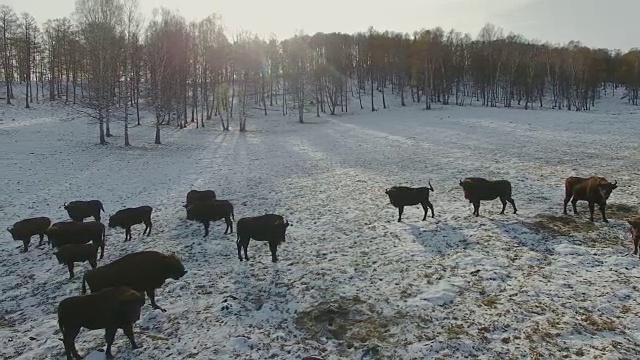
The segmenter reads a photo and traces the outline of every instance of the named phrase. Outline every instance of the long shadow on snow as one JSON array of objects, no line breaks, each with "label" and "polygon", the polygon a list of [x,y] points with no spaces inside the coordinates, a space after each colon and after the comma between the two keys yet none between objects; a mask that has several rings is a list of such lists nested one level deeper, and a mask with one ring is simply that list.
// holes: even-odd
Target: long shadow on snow
[{"label": "long shadow on snow", "polygon": [[[436,221],[434,229],[430,229],[410,223],[405,223],[411,233],[415,238],[417,243],[424,247],[428,252],[434,256],[438,256],[450,253],[458,249],[462,249],[469,250],[476,247],[475,243],[470,241],[461,231],[460,227],[440,221]],[[427,221],[431,219],[427,217]]]}]

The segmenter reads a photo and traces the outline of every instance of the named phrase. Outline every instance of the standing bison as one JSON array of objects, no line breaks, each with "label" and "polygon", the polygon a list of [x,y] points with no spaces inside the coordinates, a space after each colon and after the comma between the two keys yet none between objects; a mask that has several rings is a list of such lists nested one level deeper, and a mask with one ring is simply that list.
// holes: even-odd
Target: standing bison
[{"label": "standing bison", "polygon": [[465,199],[468,199],[471,204],[473,204],[473,213],[477,218],[479,215],[480,202],[493,200],[499,197],[503,206],[500,214],[504,214],[506,207],[508,201],[513,207],[513,214],[517,214],[516,204],[512,198],[512,187],[510,182],[506,180],[489,180],[477,177],[469,177],[460,181],[459,185],[462,187]]},{"label": "standing bison", "polygon": [[100,222],[95,221],[87,222],[64,221],[55,223],[45,232],[53,248],[59,248],[68,244],[85,244],[89,242],[93,242],[93,244],[101,248],[100,260],[104,257],[104,253],[106,232],[105,226]]},{"label": "standing bison", "polygon": [[86,272],[83,277],[82,292],[85,295],[87,284],[92,293],[102,290],[109,287],[122,286],[127,286],[139,292],[145,292],[149,297],[151,305],[154,309],[158,309],[165,313],[166,310],[157,305],[155,301],[155,290],[161,287],[168,278],[177,280],[184,276],[187,272],[179,258],[174,255],[165,255],[159,252],[153,251],[142,251],[126,255],[108,264]]},{"label": "standing bison", "polygon": [[192,190],[187,193],[186,200],[186,204],[182,207],[187,208],[195,203],[210,200],[216,200],[216,193],[212,190],[205,190],[201,191],[197,190]]},{"label": "standing bison", "polygon": [[613,190],[617,188],[617,181],[611,183],[602,177],[593,176],[588,178],[574,177],[568,177],[565,181],[565,193],[563,214],[567,216],[567,204],[571,201],[574,214],[578,215],[576,203],[581,200],[588,202],[590,214],[590,222],[594,221],[595,204],[598,204],[602,216],[603,222],[608,223],[605,210],[606,202],[610,196]]},{"label": "standing bison", "polygon": [[632,218],[627,220],[627,221],[631,226],[630,232],[631,232],[633,242],[634,250],[633,254],[637,256],[639,252],[640,238],[640,216],[636,216]]},{"label": "standing bison", "polygon": [[225,219],[226,227],[224,234],[233,233],[233,224],[232,219],[235,220],[233,206],[228,200],[206,200],[208,201],[198,202],[193,204],[186,209],[187,213],[187,220],[196,221],[203,224],[205,231],[204,237],[208,236],[209,232],[210,222]]},{"label": "standing bison", "polygon": [[391,204],[398,209],[399,216],[398,217],[398,222],[401,222],[401,219],[405,206],[412,206],[420,204],[424,211],[423,221],[427,219],[428,209],[431,209],[433,219],[435,217],[433,206],[429,199],[429,191],[433,192],[434,190],[429,181],[429,187],[420,187],[416,188],[401,186],[395,186],[384,191],[388,196]]},{"label": "standing bison", "polygon": [[61,247],[54,255],[60,264],[64,264],[67,265],[70,276],[70,280],[74,278],[74,263],[77,262],[83,263],[88,261],[93,270],[97,267],[97,253],[99,245],[93,244],[68,244]]},{"label": "standing bison", "polygon": [[248,246],[251,239],[258,241],[268,242],[272,257],[272,262],[278,262],[277,249],[278,245],[285,241],[285,234],[287,229],[290,224],[282,216],[274,214],[265,214],[265,215],[254,217],[248,217],[238,220],[237,225],[237,248],[239,261],[243,261],[241,250],[244,250],[244,260],[249,260],[247,253]]},{"label": "standing bison", "polygon": [[75,340],[81,329],[86,328],[90,330],[105,329],[105,339],[107,344],[106,357],[111,360],[113,356],[111,349],[117,330],[122,329],[125,335],[129,340],[133,349],[138,349],[134,339],[133,324],[140,319],[141,309],[145,302],[144,295],[126,287],[112,287],[89,295],[73,296],[63,299],[58,306],[58,323],[62,334],[66,358],[69,360],[82,358],[75,347]]},{"label": "standing bison", "polygon": [[73,221],[80,222],[84,221],[84,219],[89,217],[93,217],[95,221],[101,221],[101,211],[104,212],[104,210],[102,202],[98,200],[91,200],[87,201],[74,201],[70,202],[63,205],[69,216]]},{"label": "standing bison", "polygon": [[51,220],[47,217],[35,217],[21,220],[13,224],[13,226],[7,229],[11,234],[14,240],[23,242],[23,248],[20,252],[27,252],[30,242],[32,236],[39,235],[40,239],[38,246],[41,246],[44,239],[45,232],[51,225]]},{"label": "standing bison", "polygon": [[131,226],[144,223],[145,225],[145,230],[143,231],[143,235],[149,235],[152,228],[151,215],[153,208],[150,206],[139,206],[141,207],[127,208],[117,211],[114,215],[110,216],[108,224],[109,228],[113,228],[120,227],[125,229],[125,242],[131,240]]}]

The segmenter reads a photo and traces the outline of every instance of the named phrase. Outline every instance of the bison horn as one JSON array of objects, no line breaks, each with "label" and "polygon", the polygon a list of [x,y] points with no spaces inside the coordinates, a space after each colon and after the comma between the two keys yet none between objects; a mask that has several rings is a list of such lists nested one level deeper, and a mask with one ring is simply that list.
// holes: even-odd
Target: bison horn
[{"label": "bison horn", "polygon": [[617,185],[617,180],[614,180],[614,181],[613,185]]},{"label": "bison horn", "polygon": [[12,228],[8,227],[7,226],[7,231],[11,232]]}]

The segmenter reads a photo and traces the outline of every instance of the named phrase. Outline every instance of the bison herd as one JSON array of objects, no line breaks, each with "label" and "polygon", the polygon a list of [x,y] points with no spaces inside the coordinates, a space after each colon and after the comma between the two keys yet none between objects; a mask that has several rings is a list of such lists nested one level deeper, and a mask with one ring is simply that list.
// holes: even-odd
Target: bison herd
[{"label": "bison herd", "polygon": [[[155,302],[155,291],[161,287],[167,279],[179,280],[187,273],[180,259],[175,254],[164,254],[154,251],[142,251],[128,254],[108,264],[97,267],[99,249],[101,260],[104,256],[106,228],[101,222],[101,212],[105,212],[102,202],[97,200],[65,202],[64,207],[72,221],[53,222],[47,217],[37,217],[18,221],[8,230],[14,239],[23,243],[22,252],[27,252],[32,236],[39,235],[38,247],[42,245],[46,234],[49,245],[58,250],[54,254],[58,262],[68,267],[70,279],[74,278],[74,262],[89,262],[92,269],[85,273],[82,280],[82,295],[65,298],[58,304],[58,320],[67,359],[80,358],[75,346],[75,340],[81,328],[94,329],[105,329],[106,356],[112,358],[111,349],[117,329],[122,329],[133,349],[137,348],[133,332],[133,325],[138,319],[147,294],[153,309],[166,311]],[[238,261],[249,260],[247,249],[251,239],[268,243],[273,262],[278,262],[277,247],[284,241],[287,228],[292,225],[279,214],[265,214],[260,216],[240,218],[236,224]],[[234,207],[230,201],[217,199],[214,190],[190,190],[186,197],[185,209],[187,219],[201,223],[204,228],[204,237],[208,236],[211,222],[224,220],[226,225],[224,234],[233,233]],[[596,203],[604,222],[608,222],[606,215],[606,201],[617,186],[617,182],[612,183],[600,176],[588,178],[570,177],[565,180],[564,214],[567,214],[567,204],[571,202],[574,214],[578,214],[576,206],[577,201],[587,201],[592,222]],[[505,212],[508,203],[513,207],[513,214],[518,212],[512,196],[512,184],[506,180],[489,180],[477,177],[469,177],[459,181],[464,196],[473,206],[473,216],[479,216],[480,202],[500,199],[502,206],[501,215]],[[434,207],[429,198],[434,189],[429,181],[429,187],[417,187],[395,186],[385,190],[391,204],[398,209],[398,222],[402,221],[405,206],[421,205],[424,211],[423,221],[431,209],[431,218],[435,217]],[[125,242],[131,240],[131,229],[134,225],[145,224],[143,235],[150,235],[152,228],[151,214],[154,210],[150,205],[119,210],[109,217],[108,228],[121,228],[125,230]],[[640,239],[640,216],[628,220],[634,242],[634,254],[638,255]],[[83,222],[92,217],[95,221]],[[87,295],[87,286],[92,293]]]},{"label": "bison herd", "polygon": [[[98,260],[104,258],[106,227],[101,221],[101,214],[105,210],[100,200],[71,201],[63,205],[71,220],[52,223],[48,217],[35,217],[16,222],[8,230],[14,240],[23,242],[21,252],[27,252],[32,236],[39,235],[38,246],[42,246],[46,235],[48,244],[55,249],[54,255],[59,264],[67,265],[70,280],[74,278],[74,264],[88,262],[92,269],[87,271],[82,278],[82,295],[65,298],[58,304],[58,320],[67,359],[81,358],[75,347],[75,340],[81,328],[94,329],[105,329],[106,351],[107,358],[112,358],[111,349],[117,330],[121,328],[135,350],[137,346],[134,339],[133,325],[140,317],[141,308],[145,302],[145,295],[149,297],[151,308],[166,312],[156,303],[155,292],[169,279],[179,280],[187,273],[180,259],[175,254],[165,254],[155,251],[142,251],[131,253],[102,266],[98,266]],[[261,216],[241,218],[237,223],[237,247],[239,261],[248,260],[247,248],[251,239],[268,242],[273,262],[277,262],[277,246],[285,240],[285,232],[290,224],[279,214],[266,214]],[[224,219],[227,226],[225,234],[233,232],[234,208],[230,201],[217,199],[214,190],[190,190],[187,195],[185,209],[188,220],[202,223],[205,231],[204,237],[208,236],[210,223]],[[108,218],[108,228],[121,228],[125,230],[125,242],[132,240],[131,229],[134,225],[145,224],[143,235],[149,236],[153,227],[151,217],[153,209],[150,205],[118,210]],[[92,217],[94,221],[83,221]],[[87,286],[91,293],[87,295]]]}]

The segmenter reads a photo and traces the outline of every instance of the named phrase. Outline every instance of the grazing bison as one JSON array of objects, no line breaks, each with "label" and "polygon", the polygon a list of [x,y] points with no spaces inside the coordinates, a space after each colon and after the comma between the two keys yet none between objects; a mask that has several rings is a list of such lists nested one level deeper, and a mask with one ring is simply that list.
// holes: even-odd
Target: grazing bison
[{"label": "grazing bison", "polygon": [[99,246],[93,243],[91,244],[68,244],[61,247],[54,254],[59,263],[67,265],[70,276],[70,280],[74,278],[74,263],[77,262],[83,263],[88,261],[93,270],[97,267],[97,253]]},{"label": "grazing bison", "polygon": [[93,244],[101,248],[100,260],[104,255],[106,231],[104,224],[96,221],[84,222],[65,221],[55,223],[45,232],[53,248],[59,248],[68,244],[85,244],[89,242],[93,242]]},{"label": "grazing bison", "polygon": [[187,219],[193,221],[197,221],[203,224],[205,231],[204,237],[208,236],[209,230],[210,222],[225,219],[226,227],[224,234],[233,233],[233,224],[232,219],[235,220],[233,206],[228,200],[206,200],[208,201],[198,202],[193,204],[187,208]]},{"label": "grazing bison", "polygon": [[201,191],[197,190],[192,190],[187,193],[186,204],[182,207],[187,208],[195,203],[210,200],[216,200],[216,193],[212,190],[205,190]]},{"label": "grazing bison", "polygon": [[424,211],[423,221],[427,219],[428,209],[431,209],[432,214],[432,218],[435,216],[433,206],[429,199],[429,191],[433,192],[434,190],[429,181],[429,187],[421,187],[415,188],[403,186],[395,186],[385,190],[385,192],[388,196],[391,204],[398,209],[399,215],[398,222],[401,222],[401,218],[405,206],[412,206],[420,204]]},{"label": "grazing bison", "polygon": [[277,246],[285,241],[285,234],[287,229],[290,224],[282,216],[274,214],[267,214],[260,216],[243,218],[238,220],[237,225],[237,248],[239,261],[243,261],[241,250],[244,250],[244,259],[248,261],[247,249],[251,239],[268,242],[272,257],[272,262],[277,262]]},{"label": "grazing bison", "polygon": [[7,229],[11,234],[13,239],[19,241],[23,241],[23,248],[20,252],[27,252],[31,237],[35,235],[39,235],[40,239],[38,246],[41,246],[43,241],[46,230],[51,226],[51,220],[47,217],[35,217],[21,220],[13,224],[13,226]]},{"label": "grazing bison", "polygon": [[503,206],[500,214],[504,214],[506,207],[508,201],[513,207],[513,214],[517,214],[516,204],[512,198],[512,187],[510,182],[506,180],[489,180],[477,177],[469,177],[460,181],[460,185],[463,189],[465,199],[468,199],[470,203],[472,203],[474,208],[473,213],[476,217],[479,216],[480,201],[484,201],[493,200],[499,197]]},{"label": "grazing bison", "polygon": [[178,257],[174,255],[165,255],[159,252],[153,251],[142,251],[126,255],[108,264],[86,272],[83,277],[82,294],[86,294],[86,286],[88,285],[91,292],[96,292],[109,287],[120,286],[127,286],[142,293],[145,292],[149,297],[151,305],[154,309],[158,309],[165,313],[166,310],[157,305],[155,301],[155,290],[161,287],[168,278],[178,280],[187,273],[182,263]]},{"label": "grazing bison", "polygon": [[639,252],[640,238],[640,216],[636,216],[632,218],[627,220],[627,221],[631,226],[630,231],[632,235],[634,250],[633,254],[637,256]]},{"label": "grazing bison", "polygon": [[64,209],[68,212],[69,217],[74,221],[78,222],[82,222],[85,218],[92,217],[97,221],[101,221],[101,216],[100,211],[104,212],[104,210],[102,202],[98,200],[91,200],[87,201],[74,201],[67,203],[63,205]]},{"label": "grazing bison", "polygon": [[574,214],[578,215],[576,203],[581,200],[588,202],[590,214],[590,221],[594,222],[594,216],[595,204],[598,204],[602,216],[603,222],[608,223],[605,210],[606,202],[610,196],[613,190],[617,188],[617,181],[611,183],[603,177],[594,176],[589,178],[573,177],[568,177],[565,181],[565,193],[563,214],[567,216],[567,204],[571,201]]},{"label": "grazing bison", "polygon": [[110,216],[108,224],[109,228],[113,228],[120,227],[125,229],[125,242],[131,239],[131,226],[143,223],[145,224],[145,230],[143,231],[143,235],[149,235],[152,228],[151,215],[153,208],[150,206],[139,206],[141,207],[127,208],[117,211],[114,215]]},{"label": "grazing bison", "polygon": [[106,357],[112,359],[111,347],[118,329],[122,329],[129,340],[133,349],[138,349],[134,339],[133,324],[140,319],[141,309],[145,302],[144,295],[126,287],[112,287],[89,295],[73,296],[63,299],[58,306],[58,322],[63,338],[65,353],[68,360],[83,358],[78,354],[75,344],[75,339],[83,327],[90,330],[105,329],[105,339],[107,344]]}]

